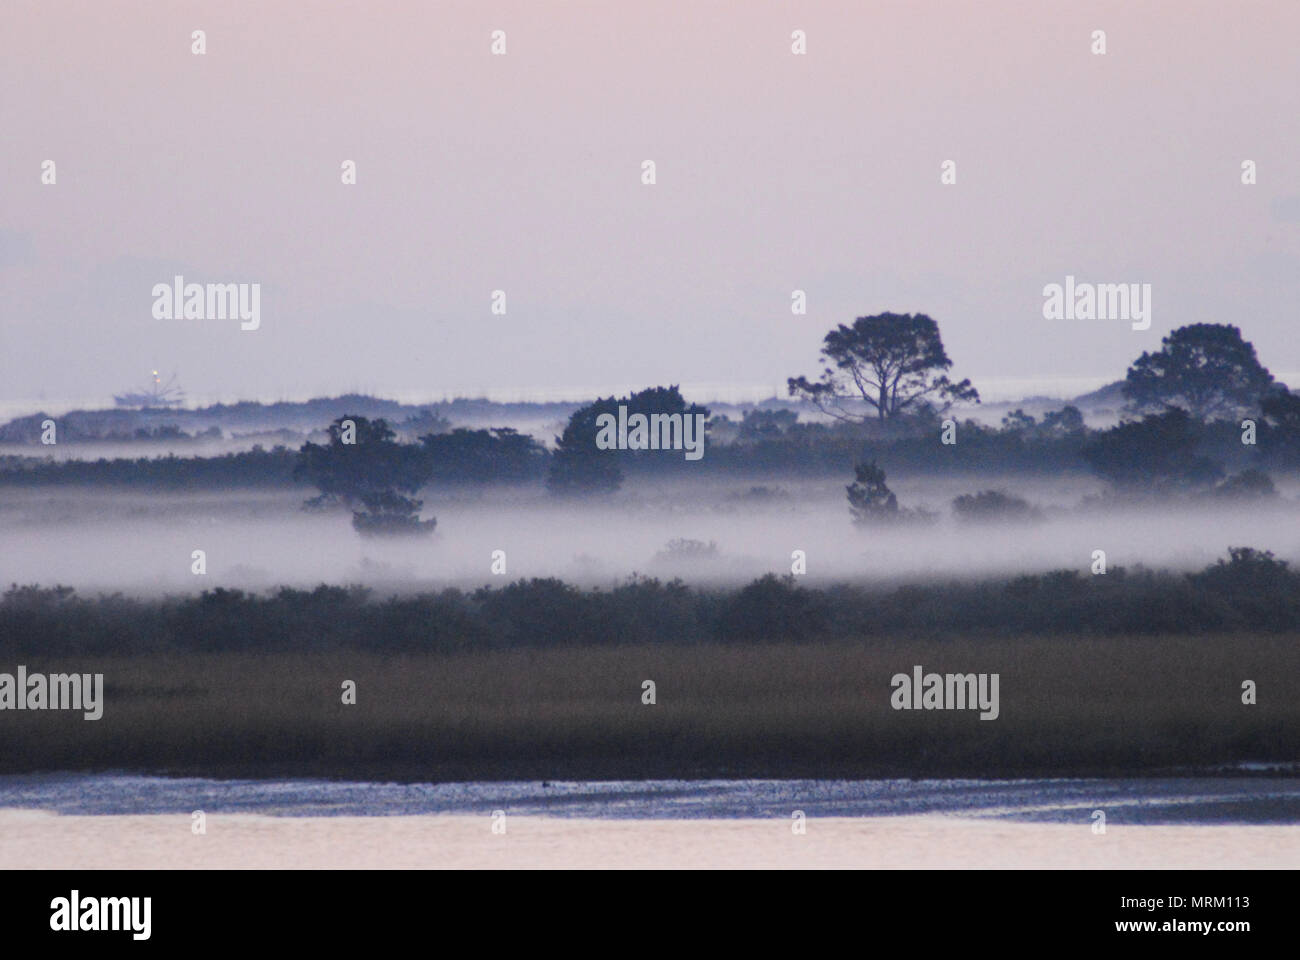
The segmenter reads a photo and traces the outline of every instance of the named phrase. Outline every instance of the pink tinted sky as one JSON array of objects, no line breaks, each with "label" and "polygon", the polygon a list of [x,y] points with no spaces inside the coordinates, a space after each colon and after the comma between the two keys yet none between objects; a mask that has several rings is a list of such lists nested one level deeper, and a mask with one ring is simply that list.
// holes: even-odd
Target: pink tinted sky
[{"label": "pink tinted sky", "polygon": [[[487,392],[561,396],[674,381],[724,394],[774,390],[790,375],[816,372],[819,340],[830,326],[878,310],[927,312],[938,320],[958,375],[984,382],[1112,379],[1171,328],[1191,322],[1236,322],[1275,372],[1300,371],[1296,310],[1300,278],[1300,3],[810,2],[287,2],[83,3],[7,1],[0,12],[0,402],[93,400],[141,383],[152,366],[175,371],[196,399],[300,396],[356,389],[407,397]],[[231,321],[154,320],[150,288],[178,273],[193,281],[262,283],[262,329],[244,333]],[[1122,321],[1045,321],[1041,288],[1069,274],[1084,280],[1153,284],[1153,326],[1137,333]],[[792,289],[807,290],[808,315],[790,314]],[[490,55],[491,30],[506,30],[508,55]],[[790,54],[791,30],[807,31],[808,55]],[[1257,161],[1259,184],[1240,184],[1242,160]],[[190,54],[191,30],[207,31],[207,55]],[[940,163],[956,160],[958,184],[940,185]],[[44,159],[57,161],[58,185],[40,185]],[[357,186],[339,183],[343,160],[357,161]],[[490,314],[489,295],[506,290],[508,315]],[[1090,53],[1091,30],[1106,30],[1108,54]],[[658,184],[640,184],[642,160],[656,161]]]}]

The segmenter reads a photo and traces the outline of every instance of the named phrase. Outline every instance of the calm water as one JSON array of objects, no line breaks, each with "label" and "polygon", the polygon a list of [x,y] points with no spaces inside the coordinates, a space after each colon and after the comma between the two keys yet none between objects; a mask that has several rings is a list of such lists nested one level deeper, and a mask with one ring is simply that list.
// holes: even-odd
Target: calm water
[{"label": "calm water", "polygon": [[1103,809],[1110,824],[1300,824],[1300,777],[1243,776],[1145,779],[921,780],[769,780],[451,783],[447,784],[398,784],[292,780],[288,781],[179,779],[113,774],[43,774],[0,777],[0,808],[39,810],[66,815],[143,815],[184,813],[198,808],[213,814],[253,814],[284,817],[474,815],[498,809],[524,816],[606,819],[726,819],[789,818],[795,808],[812,817],[940,816],[1042,823],[1088,823],[1094,810]]},{"label": "calm water", "polygon": [[[301,781],[220,781],[111,775],[0,776],[0,869],[94,869],[681,868],[1294,868],[1300,864],[1300,778],[1256,776],[1145,780],[718,781],[396,784]],[[1093,811],[1106,812],[1106,831],[1096,831]],[[207,829],[194,830],[195,811],[202,810]]]}]

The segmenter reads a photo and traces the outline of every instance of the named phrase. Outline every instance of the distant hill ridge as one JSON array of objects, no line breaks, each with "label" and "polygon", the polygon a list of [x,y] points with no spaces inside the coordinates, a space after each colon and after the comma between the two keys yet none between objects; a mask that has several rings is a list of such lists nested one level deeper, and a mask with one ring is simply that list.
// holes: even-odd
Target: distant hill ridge
[{"label": "distant hill ridge", "polygon": [[[190,436],[214,430],[243,433],[271,432],[286,430],[306,434],[320,429],[344,414],[386,419],[395,427],[410,421],[414,427],[418,422],[427,433],[455,426],[477,427],[561,423],[588,401],[509,402],[463,397],[432,403],[408,403],[362,394],[345,394],[299,401],[217,403],[195,408],[163,407],[80,409],[55,417],[43,412],[16,418],[0,426],[0,443],[26,444],[38,441],[42,420],[53,419],[59,424],[60,438],[68,441],[135,437],[138,432],[180,431]],[[1122,380],[1068,401],[1033,398],[990,405],[999,407],[1042,400],[1043,404],[1058,407],[1068,402],[1085,409],[1122,406]],[[739,419],[747,409],[773,410],[786,409],[802,414],[816,415],[815,409],[801,401],[774,397],[755,403],[709,403],[711,412]]]}]

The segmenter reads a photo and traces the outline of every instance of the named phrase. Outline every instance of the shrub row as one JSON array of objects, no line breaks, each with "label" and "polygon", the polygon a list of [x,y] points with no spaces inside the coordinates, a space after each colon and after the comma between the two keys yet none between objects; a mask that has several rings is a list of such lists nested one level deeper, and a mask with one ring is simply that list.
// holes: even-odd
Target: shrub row
[{"label": "shrub row", "polygon": [[556,579],[521,580],[498,588],[456,589],[376,598],[368,588],[322,585],[312,590],[283,588],[263,595],[219,587],[194,596],[140,599],[114,594],[82,599],[69,587],[12,586],[0,599],[0,654],[133,653],[156,650],[273,652],[354,649],[400,652],[654,643],[748,643],[920,637],[1027,635],[1055,636],[1188,634],[1239,630],[1288,631],[1300,628],[1300,576],[1270,554],[1234,547],[1230,558],[1192,575],[1117,568],[1099,577],[1068,570],[1002,580],[945,582],[889,586],[850,584],[808,589],[789,577],[764,576],[737,590],[691,588],[681,582],[638,577],[608,590],[582,590]]}]

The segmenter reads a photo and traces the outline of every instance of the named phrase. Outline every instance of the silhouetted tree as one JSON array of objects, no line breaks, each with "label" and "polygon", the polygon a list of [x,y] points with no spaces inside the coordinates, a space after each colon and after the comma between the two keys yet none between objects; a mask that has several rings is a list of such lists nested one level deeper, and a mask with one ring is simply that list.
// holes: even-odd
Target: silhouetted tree
[{"label": "silhouetted tree", "polygon": [[1022,410],[1018,408],[1002,418],[1002,429],[1011,432],[1031,432],[1037,427],[1037,420],[1031,415],[1027,414]]},{"label": "silhouetted tree", "polygon": [[845,487],[854,524],[863,525],[896,519],[900,513],[896,497],[886,484],[886,473],[872,460],[868,463],[855,465],[855,482]]},{"label": "silhouetted tree", "polygon": [[[395,434],[384,419],[370,420],[362,416],[345,415],[330,423],[328,444],[305,443],[300,451],[293,475],[317,487],[324,498],[338,498],[351,507],[368,495],[394,491],[413,493],[428,481],[428,468],[420,448],[395,442]],[[354,442],[346,444],[346,421],[351,421],[355,430]]]},{"label": "silhouetted tree", "polygon": [[[598,432],[597,420],[603,413],[618,417],[618,406],[626,406],[628,415],[639,413],[649,417],[655,414],[708,417],[709,409],[696,403],[687,404],[676,386],[651,387],[622,398],[602,398],[574,412],[560,437],[552,457],[547,482],[548,489],[556,495],[585,495],[615,492],[623,480],[622,465],[634,462],[646,463],[660,451],[600,450],[596,444]],[[683,462],[674,458],[673,463]]]},{"label": "silhouetted tree", "polygon": [[953,366],[944,348],[936,322],[926,315],[885,313],[857,318],[852,326],[840,325],[825,336],[821,353],[824,367],[818,383],[801,376],[787,380],[790,395],[803,397],[832,417],[848,421],[870,420],[871,414],[853,413],[845,404],[866,405],[882,421],[927,407],[942,412],[958,401],[978,401],[978,394],[967,379],[954,384],[945,373]]},{"label": "silhouetted tree", "polygon": [[1082,432],[1085,428],[1085,422],[1079,409],[1072,405],[1067,405],[1058,411],[1051,411],[1046,413],[1040,426],[1040,432],[1055,435],[1073,434]]},{"label": "silhouetted tree", "polygon": [[1129,367],[1123,389],[1124,395],[1135,412],[1181,407],[1200,420],[1237,416],[1258,410],[1273,381],[1273,376],[1258,362],[1254,346],[1242,338],[1239,328],[1233,325],[1200,323],[1178,328],[1162,339],[1162,348],[1155,353],[1145,352]]},{"label": "silhouetted tree", "polygon": [[561,496],[589,496],[616,492],[622,484],[623,473],[619,465],[618,450],[600,450],[596,444],[598,429],[596,419],[602,413],[617,412],[617,400],[613,397],[602,399],[573,412],[561,436],[556,438],[556,448],[552,455],[546,484],[550,493]]},{"label": "silhouetted tree", "polygon": [[329,443],[322,445],[309,442],[301,448],[294,475],[315,485],[322,493],[304,505],[312,508],[331,500],[339,500],[349,506],[363,508],[353,511],[353,527],[364,536],[430,534],[436,523],[435,519],[421,520],[419,514],[423,502],[400,495],[415,492],[428,480],[429,472],[427,457],[422,447],[396,443],[394,433],[385,420],[346,415],[334,421],[328,429]]}]

